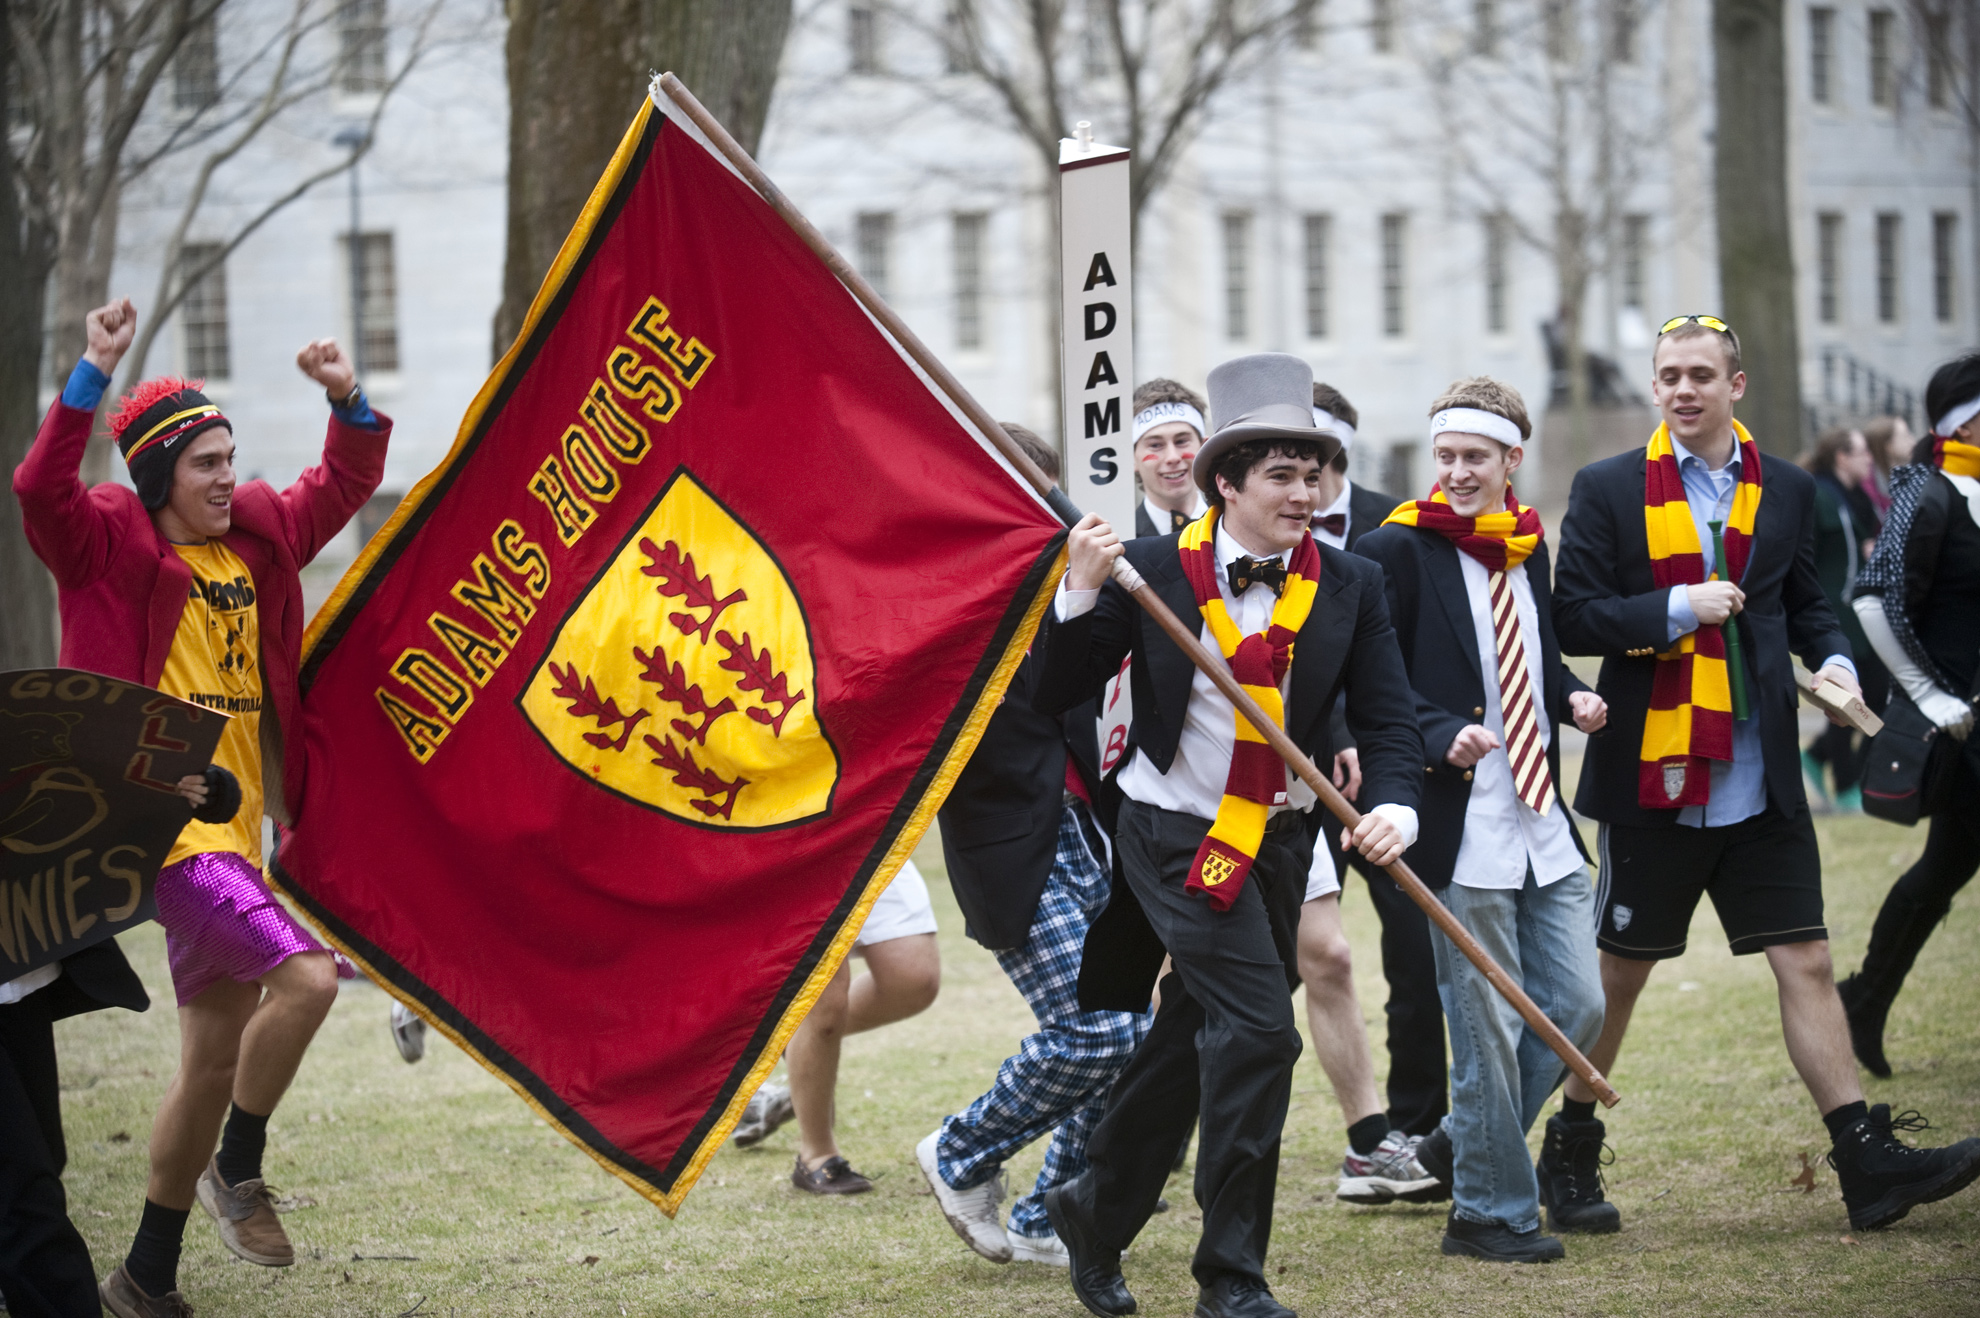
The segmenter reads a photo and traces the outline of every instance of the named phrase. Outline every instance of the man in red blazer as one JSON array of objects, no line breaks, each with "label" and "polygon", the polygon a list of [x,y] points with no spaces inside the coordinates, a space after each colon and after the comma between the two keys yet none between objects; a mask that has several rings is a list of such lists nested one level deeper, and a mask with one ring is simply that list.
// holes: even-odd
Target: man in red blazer
[{"label": "man in red blazer", "polygon": [[299,573],[373,493],[381,476],[391,422],[369,409],[349,361],[332,340],[316,340],[298,353],[298,367],[326,389],[332,412],[323,460],[282,492],[260,481],[236,484],[232,426],[195,382],[162,378],[137,385],[110,423],[135,485],[83,486],[78,473],[103,392],[134,335],[136,313],[128,298],[88,313],[86,350],[13,478],[29,543],[57,580],[62,628],[61,663],[157,688],[230,715],[215,759],[239,780],[243,804],[229,823],[190,822],[169,853],[155,887],[180,1011],[183,1056],[154,1121],[146,1202],[131,1253],[100,1287],[104,1306],[122,1318],[185,1313],[175,1278],[184,1227],[195,1197],[217,1221],[223,1243],[236,1255],[263,1266],[289,1266],[294,1256],[263,1182],[260,1165],[268,1120],[335,996],[337,976],[353,974],[289,917],[261,880],[262,814],[290,824],[303,797],[305,747],[284,743],[283,729],[298,727],[298,674],[304,613]]}]

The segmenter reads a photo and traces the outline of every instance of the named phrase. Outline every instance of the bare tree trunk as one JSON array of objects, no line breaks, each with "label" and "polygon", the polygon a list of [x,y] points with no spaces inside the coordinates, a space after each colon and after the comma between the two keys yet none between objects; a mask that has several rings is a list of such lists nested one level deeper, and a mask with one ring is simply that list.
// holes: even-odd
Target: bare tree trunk
[{"label": "bare tree trunk", "polygon": [[1559,301],[1558,314],[1568,382],[1572,470],[1577,470],[1591,459],[1592,437],[1585,315],[1590,266],[1587,256],[1587,216],[1573,206],[1563,206],[1558,215],[1555,248]]},{"label": "bare tree trunk", "polygon": [[791,0],[511,0],[507,51],[510,98],[509,219],[502,302],[493,325],[494,355],[498,358],[514,338],[545,273],[624,132],[653,71],[673,71],[751,152],[761,136],[792,14]]},{"label": "bare tree trunk", "polygon": [[1713,14],[1717,129],[1715,135],[1717,215],[1721,292],[1724,314],[1740,336],[1748,385],[1737,411],[1764,450],[1790,456],[1803,447],[1798,330],[1788,195],[1787,95],[1782,0],[1715,0]]},{"label": "bare tree trunk", "polygon": [[[41,314],[50,270],[49,249],[53,236],[29,222],[20,211],[12,152],[0,151],[0,472],[9,477],[25,456],[36,430],[41,362]],[[29,548],[23,533],[20,507],[9,488],[0,499],[0,602],[4,602],[4,619],[0,619],[0,671],[53,664],[56,657],[56,613],[53,580]],[[7,101],[14,73],[10,25],[0,22],[0,102]]]}]

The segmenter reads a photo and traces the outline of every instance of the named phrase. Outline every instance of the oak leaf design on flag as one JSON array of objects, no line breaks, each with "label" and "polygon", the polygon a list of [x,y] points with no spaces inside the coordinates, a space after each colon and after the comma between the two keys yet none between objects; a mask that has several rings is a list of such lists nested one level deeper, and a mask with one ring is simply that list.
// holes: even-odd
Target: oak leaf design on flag
[{"label": "oak leaf design on flag", "polygon": [[687,610],[710,609],[709,615],[704,621],[687,612],[670,613],[668,618],[686,635],[697,635],[705,645],[715,622],[726,609],[748,598],[746,592],[740,589],[719,597],[710,577],[697,574],[692,553],[684,554],[677,542],[670,540],[657,549],[650,538],[642,537],[640,547],[650,560],[649,565],[641,569],[643,574],[660,579],[656,589],[663,596],[682,598]]},{"label": "oak leaf design on flag", "polygon": [[680,719],[670,720],[672,726],[682,737],[705,747],[709,728],[724,714],[735,711],[737,707],[732,699],[725,697],[716,705],[710,707],[699,683],[688,683],[684,665],[671,659],[657,643],[650,652],[641,651],[637,646],[632,648],[633,656],[646,666],[640,679],[656,685],[661,699],[680,706],[688,718],[701,718],[699,725]]},{"label": "oak leaf design on flag", "polygon": [[[775,735],[781,736],[784,722],[794,707],[807,697],[804,689],[792,694],[788,688],[788,674],[776,668],[768,646],[758,654],[753,649],[750,634],[745,631],[739,640],[725,631],[716,633],[716,642],[731,655],[718,663],[718,667],[741,675],[737,685],[741,691],[759,693],[758,698],[766,708],[751,708],[746,711],[748,718],[770,727]],[[772,704],[780,707],[773,716],[766,707]]]},{"label": "oak leaf design on flag", "polygon": [[[623,712],[618,709],[615,698],[601,697],[591,677],[580,677],[575,664],[559,667],[553,660],[548,667],[558,683],[552,693],[555,697],[572,702],[567,712],[574,717],[595,719],[600,725],[601,730],[582,734],[586,742],[601,749],[623,751],[637,724],[650,716],[650,711],[636,706]],[[615,739],[601,729],[619,724],[620,732]]]},{"label": "oak leaf design on flag", "polygon": [[737,798],[750,781],[739,775],[733,780],[724,779],[716,772],[697,763],[691,751],[674,743],[672,739],[644,735],[643,740],[657,753],[651,762],[673,773],[673,782],[706,798],[691,800],[688,804],[705,815],[730,818]]}]

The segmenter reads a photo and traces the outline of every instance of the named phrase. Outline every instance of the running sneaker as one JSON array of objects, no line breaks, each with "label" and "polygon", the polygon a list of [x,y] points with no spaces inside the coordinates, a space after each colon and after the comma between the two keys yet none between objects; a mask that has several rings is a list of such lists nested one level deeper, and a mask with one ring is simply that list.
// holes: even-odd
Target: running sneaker
[{"label": "running sneaker", "polygon": [[1345,1155],[1336,1197],[1343,1202],[1370,1205],[1384,1205],[1400,1199],[1409,1202],[1433,1202],[1443,1184],[1419,1163],[1416,1157],[1418,1139],[1393,1129],[1373,1151],[1366,1155],[1358,1154],[1351,1149]]},{"label": "running sneaker", "polygon": [[789,1087],[766,1083],[750,1098],[733,1134],[737,1146],[748,1147],[759,1143],[795,1117]]},{"label": "running sneaker", "polygon": [[392,1037],[401,1056],[408,1064],[417,1063],[425,1054],[427,1027],[426,1022],[403,1004],[395,1001],[391,1007],[390,1021]]},{"label": "running sneaker", "polygon": [[1014,1257],[1014,1241],[1002,1226],[1000,1207],[1006,1193],[1004,1173],[1000,1170],[988,1180],[968,1189],[959,1190],[950,1186],[940,1173],[938,1149],[940,1130],[925,1137],[916,1146],[917,1163],[932,1191],[938,1207],[955,1232],[972,1250],[992,1262],[1007,1263]]},{"label": "running sneaker", "polygon": [[1013,1261],[1033,1262],[1063,1268],[1070,1268],[1069,1252],[1055,1234],[1034,1237],[1010,1232],[1008,1236]]}]

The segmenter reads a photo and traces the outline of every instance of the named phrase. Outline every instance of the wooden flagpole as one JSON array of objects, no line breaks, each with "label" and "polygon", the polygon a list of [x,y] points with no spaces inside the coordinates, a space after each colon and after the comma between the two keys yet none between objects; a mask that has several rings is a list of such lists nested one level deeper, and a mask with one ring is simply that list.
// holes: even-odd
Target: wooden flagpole
[{"label": "wooden flagpole", "polygon": [[[672,72],[661,75],[657,83],[812,251],[1070,527],[1079,521],[1083,514],[1036,465],[817,228],[813,226]],[[1343,825],[1351,829],[1363,818],[1312,761],[1242,688],[1221,658],[1203,646],[1196,631],[1184,625],[1122,556],[1113,560],[1112,577],[1212,682]],[[1385,871],[1607,1107],[1616,1106],[1621,1096],[1400,858]]]}]

